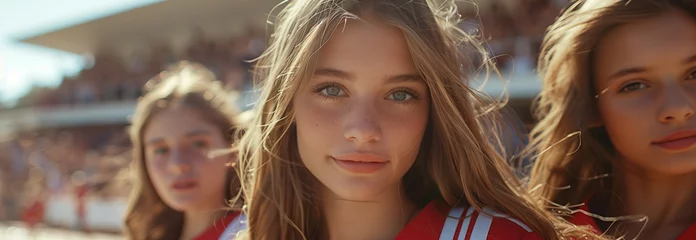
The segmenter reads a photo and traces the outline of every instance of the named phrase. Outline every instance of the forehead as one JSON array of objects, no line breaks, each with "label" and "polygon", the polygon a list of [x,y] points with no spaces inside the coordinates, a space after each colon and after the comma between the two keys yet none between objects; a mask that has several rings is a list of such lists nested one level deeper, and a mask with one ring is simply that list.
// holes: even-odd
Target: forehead
[{"label": "forehead", "polygon": [[396,74],[414,71],[415,67],[407,44],[403,34],[401,30],[393,26],[387,24],[373,17],[368,16],[361,19],[350,19],[344,20],[334,29],[330,39],[320,50],[318,67],[336,67],[350,71],[371,70],[369,71],[391,72]]},{"label": "forehead", "polygon": [[193,132],[209,132],[213,134],[221,134],[219,130],[211,123],[203,119],[197,110],[186,107],[169,107],[158,112],[153,115],[146,126],[143,137],[146,142],[149,140],[160,138],[181,138]]},{"label": "forehead", "polygon": [[696,22],[693,17],[681,11],[675,10],[670,10],[664,13],[648,18],[621,25],[609,31],[601,40],[596,53],[596,57],[599,68],[606,68],[610,65],[616,68],[645,67],[650,68],[651,65],[664,64],[680,64],[685,59],[696,54]]}]

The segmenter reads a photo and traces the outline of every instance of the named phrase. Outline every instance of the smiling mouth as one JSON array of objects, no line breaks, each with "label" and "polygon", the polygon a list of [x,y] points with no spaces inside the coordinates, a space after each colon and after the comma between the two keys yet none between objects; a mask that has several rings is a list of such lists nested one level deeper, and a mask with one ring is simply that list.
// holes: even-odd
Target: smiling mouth
[{"label": "smiling mouth", "polygon": [[385,163],[389,161],[389,160],[384,157],[375,154],[367,153],[352,153],[350,154],[349,154],[333,156],[334,159],[342,161],[347,161],[361,163]]},{"label": "smiling mouth", "polygon": [[368,174],[376,172],[383,168],[388,162],[366,162],[362,161],[342,160],[333,158],[333,159],[337,164],[338,166],[347,171],[352,173],[361,174]]},{"label": "smiling mouth", "polygon": [[696,145],[696,131],[684,131],[682,132],[678,132],[670,135],[662,139],[653,142],[652,144],[668,150],[681,150],[689,148]]},{"label": "smiling mouth", "polygon": [[172,188],[175,190],[180,191],[190,190],[193,189],[198,186],[198,185],[197,181],[191,180],[180,180],[182,181],[177,181],[172,184]]}]

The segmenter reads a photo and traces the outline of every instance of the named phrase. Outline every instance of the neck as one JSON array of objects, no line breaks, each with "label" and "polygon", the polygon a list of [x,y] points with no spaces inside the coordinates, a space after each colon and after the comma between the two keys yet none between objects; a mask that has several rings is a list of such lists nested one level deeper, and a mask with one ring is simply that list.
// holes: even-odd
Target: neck
[{"label": "neck", "polygon": [[182,229],[181,240],[189,240],[193,239],[203,233],[207,229],[214,224],[215,221],[220,219],[221,215],[220,211],[216,210],[207,210],[203,211],[189,211],[184,213],[184,223]]},{"label": "neck", "polygon": [[415,204],[407,199],[401,187],[395,187],[393,191],[389,191],[381,195],[373,201],[353,201],[339,198],[332,193],[325,194],[324,209],[327,225],[329,239],[335,240],[352,239],[394,239],[415,214],[417,210]]},{"label": "neck", "polygon": [[616,214],[646,216],[649,220],[646,224],[642,222],[628,228],[635,234],[641,233],[640,239],[674,239],[696,221],[696,210],[693,206],[696,201],[696,189],[691,183],[696,182],[696,172],[677,176],[651,175],[628,171],[618,179],[617,188],[619,195],[623,201],[623,205],[613,209],[617,210]]}]

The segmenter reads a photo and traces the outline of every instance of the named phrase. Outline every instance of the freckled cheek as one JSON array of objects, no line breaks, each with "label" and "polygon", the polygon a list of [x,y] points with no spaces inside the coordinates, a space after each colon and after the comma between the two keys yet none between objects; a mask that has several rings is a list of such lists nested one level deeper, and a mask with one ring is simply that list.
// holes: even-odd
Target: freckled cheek
[{"label": "freckled cheek", "polygon": [[383,129],[385,133],[391,133],[402,139],[405,141],[412,141],[415,139],[420,139],[427,125],[428,115],[427,109],[422,107],[400,108],[401,106],[396,107],[392,106],[388,106],[382,111],[381,118]]},{"label": "freckled cheek", "polygon": [[340,108],[326,104],[322,104],[311,101],[306,101],[295,105],[295,120],[298,131],[304,131],[297,133],[303,135],[316,135],[325,136],[334,133],[340,126],[340,120],[343,112]]}]

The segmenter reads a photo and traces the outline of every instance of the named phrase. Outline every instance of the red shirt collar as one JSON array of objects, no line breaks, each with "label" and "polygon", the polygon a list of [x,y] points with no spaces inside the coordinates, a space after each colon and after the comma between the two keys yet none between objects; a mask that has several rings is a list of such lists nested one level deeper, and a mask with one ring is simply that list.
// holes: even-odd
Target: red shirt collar
[{"label": "red shirt collar", "polygon": [[220,219],[198,236],[193,239],[195,240],[217,240],[222,235],[226,228],[240,213],[238,212],[229,212],[225,217]]}]

